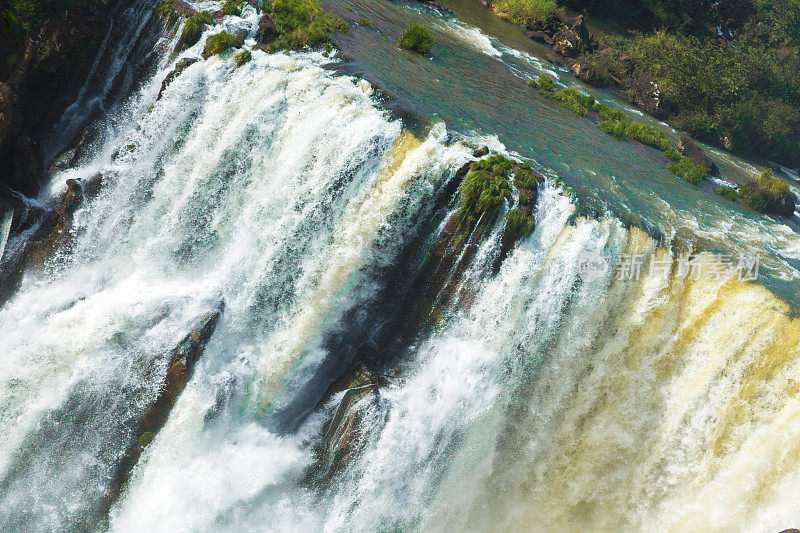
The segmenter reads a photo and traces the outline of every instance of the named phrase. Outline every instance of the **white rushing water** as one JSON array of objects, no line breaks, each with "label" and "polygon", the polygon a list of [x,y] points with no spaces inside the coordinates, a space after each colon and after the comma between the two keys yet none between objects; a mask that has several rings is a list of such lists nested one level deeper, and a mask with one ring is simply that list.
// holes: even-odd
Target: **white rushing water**
[{"label": "white rushing water", "polygon": [[[253,50],[253,60],[237,69],[229,56],[197,61],[175,79],[156,102],[161,82],[179,57],[167,62],[122,109],[88,161],[53,177],[53,192],[68,178],[103,181],[101,190],[75,213],[72,243],[40,269],[27,269],[19,290],[0,310],[0,528],[20,531],[107,528],[113,531],[496,531],[650,530],[679,531],[779,530],[800,523],[800,406],[797,402],[800,329],[786,305],[762,287],[739,280],[710,253],[699,260],[721,276],[687,280],[676,273],[676,258],[639,230],[625,228],[613,218],[576,218],[573,199],[549,182],[540,186],[534,234],[520,242],[495,272],[491,267],[501,226],[483,244],[462,288],[471,304],[449,309],[433,331],[414,338],[400,374],[380,389],[376,400],[357,403],[359,452],[327,483],[308,482],[316,442],[341,393],[307,417],[282,425],[273,415],[292,411],[323,363],[346,358],[327,349],[326,337],[347,334],[345,316],[355,308],[368,316],[383,282],[372,273],[393,265],[439,192],[472,152],[436,124],[420,140],[375,106],[362,82],[325,71],[322,53],[273,54]],[[96,514],[115,468],[165,374],[169,354],[203,314],[222,303],[226,308],[193,376],[162,429],[146,449],[106,520]],[[614,266],[624,254],[641,254],[645,274],[633,282],[615,278],[613,269],[597,279],[582,280],[577,263],[587,249],[602,255]],[[203,41],[182,55],[198,57]],[[667,270],[648,270],[659,261]]]}]

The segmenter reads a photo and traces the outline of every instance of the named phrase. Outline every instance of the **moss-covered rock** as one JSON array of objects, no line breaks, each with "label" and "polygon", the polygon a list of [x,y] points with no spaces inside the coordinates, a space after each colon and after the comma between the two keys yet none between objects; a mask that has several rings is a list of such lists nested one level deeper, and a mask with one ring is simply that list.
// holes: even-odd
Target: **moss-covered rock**
[{"label": "moss-covered rock", "polygon": [[535,222],[532,216],[525,214],[521,209],[511,209],[507,215],[502,240],[503,248],[509,248],[519,239],[529,236],[535,229]]},{"label": "moss-covered rock", "polygon": [[324,11],[317,0],[275,0],[271,2],[265,0],[262,4],[262,10],[267,18],[262,17],[262,21],[266,24],[265,31],[259,30],[262,40],[269,51],[301,49],[310,46],[331,43],[331,32],[346,33],[350,30],[346,22],[329,12]]},{"label": "moss-covered rock", "polygon": [[775,176],[771,170],[766,170],[757,178],[744,185],[740,192],[742,200],[744,205],[756,211],[786,217],[791,217],[796,209],[794,196],[786,182]]},{"label": "moss-covered rock", "polygon": [[190,16],[185,20],[177,46],[177,51],[182,51],[187,49],[197,43],[208,25],[212,23],[212,19],[210,13],[203,11]]},{"label": "moss-covered rock", "polygon": [[155,14],[166,24],[171,26],[173,24],[178,21],[179,15],[175,9],[172,0],[159,0],[154,9]]},{"label": "moss-covered rock", "polygon": [[243,45],[241,41],[226,31],[222,31],[222,32],[209,36],[206,42],[203,53],[203,58],[207,59],[215,55],[221,54],[232,48],[237,48]]},{"label": "moss-covered rock", "polygon": [[248,50],[243,50],[239,52],[234,56],[234,62],[237,67],[240,67],[252,60],[252,53]]},{"label": "moss-covered rock", "polygon": [[232,15],[237,16],[241,15],[243,9],[247,2],[246,0],[225,0],[223,4],[223,15]]}]

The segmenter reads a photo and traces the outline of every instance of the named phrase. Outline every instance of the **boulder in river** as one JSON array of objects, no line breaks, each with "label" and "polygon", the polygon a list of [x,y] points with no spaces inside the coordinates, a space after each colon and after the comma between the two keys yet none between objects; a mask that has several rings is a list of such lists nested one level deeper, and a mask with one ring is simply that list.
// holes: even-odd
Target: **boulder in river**
[{"label": "boulder in river", "polygon": [[644,77],[630,80],[627,91],[634,103],[648,113],[657,118],[664,119],[668,117],[668,103],[664,98],[656,80],[651,78]]},{"label": "boulder in river", "polygon": [[267,13],[263,14],[259,20],[259,25],[256,37],[257,41],[261,44],[265,44],[271,42],[279,36],[279,32],[274,22]]},{"label": "boulder in river", "polygon": [[362,363],[356,363],[344,377],[332,385],[327,395],[332,396],[343,391],[344,393],[333,411],[330,419],[323,427],[323,434],[316,451],[317,459],[308,472],[307,480],[324,481],[343,469],[359,451],[363,443],[362,412],[363,402],[374,402],[378,400],[379,388],[389,384],[387,379],[369,369]]},{"label": "boulder in river", "polygon": [[81,205],[83,198],[83,189],[80,180],[70,179],[67,182],[67,190],[57,207],[46,217],[37,231],[35,239],[27,244],[24,256],[24,267],[40,267],[59,249],[67,245],[71,240],[70,231],[74,212]]},{"label": "boulder in river", "polygon": [[710,174],[715,176],[719,174],[719,169],[712,159],[708,156],[698,144],[688,137],[683,136],[677,143],[678,151],[689,159],[694,163],[705,167],[709,169]]}]

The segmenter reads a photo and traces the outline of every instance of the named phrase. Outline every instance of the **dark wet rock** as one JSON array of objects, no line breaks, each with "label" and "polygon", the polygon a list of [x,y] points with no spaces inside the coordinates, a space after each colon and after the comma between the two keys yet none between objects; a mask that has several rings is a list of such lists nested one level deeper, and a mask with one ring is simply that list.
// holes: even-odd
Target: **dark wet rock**
[{"label": "dark wet rock", "polygon": [[77,146],[74,146],[64,151],[55,158],[51,164],[49,170],[50,174],[65,170],[72,167],[77,158],[78,152]]},{"label": "dark wet rock", "polygon": [[677,144],[678,151],[690,159],[694,163],[708,168],[711,175],[718,176],[719,170],[717,166],[713,161],[703,150],[698,144],[688,137],[682,137]]},{"label": "dark wet rock", "polygon": [[[478,158],[484,157],[489,154],[489,149],[486,145],[477,149],[473,153],[473,157]],[[465,175],[469,168],[470,163],[461,167],[457,173],[457,174],[461,173],[462,176]]]},{"label": "dark wet rock", "polygon": [[351,370],[331,386],[326,396],[330,398],[340,393],[345,392],[332,411],[330,419],[323,426],[321,439],[315,450],[316,460],[307,473],[307,481],[322,482],[329,480],[332,476],[344,469],[363,447],[365,434],[363,426],[363,408],[368,405],[375,405],[379,396],[379,389],[389,384],[388,379],[371,370],[362,361],[353,364]]},{"label": "dark wet rock", "polygon": [[237,39],[243,43],[248,37],[250,32],[249,28],[245,27],[240,24],[230,24],[225,26],[225,30],[232,35]]},{"label": "dark wet rock", "polygon": [[71,235],[70,231],[74,212],[81,205],[83,198],[83,190],[80,180],[68,179],[67,184],[67,190],[58,205],[45,219],[37,231],[33,240],[27,244],[24,254],[24,268],[39,268],[60,249],[68,247],[71,241]]},{"label": "dark wet rock", "polygon": [[659,119],[666,119],[669,114],[669,106],[667,101],[665,100],[656,80],[645,77],[630,80],[626,91],[634,103],[648,113]]},{"label": "dark wet rock", "polygon": [[274,22],[268,14],[263,14],[259,20],[259,25],[256,38],[259,43],[264,44],[271,42],[279,36],[278,30]]},{"label": "dark wet rock", "polygon": [[0,145],[3,144],[10,133],[13,125],[13,93],[9,85],[3,82],[0,82]]},{"label": "dark wet rock", "polygon": [[166,422],[179,397],[192,377],[197,362],[202,355],[215,329],[224,309],[224,302],[220,302],[217,309],[199,318],[190,331],[171,353],[168,369],[158,393],[145,413],[135,426],[134,430],[135,440],[131,442],[122,461],[117,468],[109,496],[103,505],[106,510],[117,500],[125,484],[147,445],[157,434]]},{"label": "dark wet rock", "polygon": [[44,175],[44,154],[38,147],[39,143],[53,134],[49,128],[58,120],[91,69],[110,22],[110,16],[117,3],[109,0],[75,0],[64,4],[63,9],[47,10],[37,23],[34,33],[26,36],[18,26],[12,34],[0,32],[0,48],[4,62],[0,67],[0,182],[31,197],[38,192],[39,184]]},{"label": "dark wet rock", "polygon": [[178,61],[175,67],[163,80],[156,101],[160,100],[166,87],[187,68],[198,61],[198,58],[190,57],[185,57]]},{"label": "dark wet rock", "polygon": [[35,183],[41,173],[41,150],[37,143],[30,137],[25,135],[17,137],[14,149],[13,180],[15,184],[24,184]]},{"label": "dark wet rock", "polygon": [[553,38],[549,35],[543,31],[536,30],[530,31],[526,31],[526,35],[531,39],[537,42],[548,45],[553,46]]}]

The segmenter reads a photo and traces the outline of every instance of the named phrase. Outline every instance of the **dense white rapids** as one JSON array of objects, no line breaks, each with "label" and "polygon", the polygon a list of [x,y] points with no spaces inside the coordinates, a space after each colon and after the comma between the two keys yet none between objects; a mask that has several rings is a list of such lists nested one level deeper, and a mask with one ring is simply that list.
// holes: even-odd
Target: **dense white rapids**
[{"label": "dense white rapids", "polygon": [[[549,183],[540,187],[535,234],[519,243],[494,274],[487,261],[469,273],[472,306],[453,311],[434,332],[411,347],[402,374],[380,390],[379,401],[362,405],[362,452],[324,487],[304,481],[327,409],[314,412],[291,431],[274,423],[271,415],[302,399],[303,384],[325,360],[341,356],[327,352],[322,338],[342,329],[344,313],[370,304],[380,288],[370,271],[392,264],[424,208],[472,153],[437,124],[420,140],[377,108],[362,82],[326,71],[322,54],[269,55],[253,50],[253,61],[237,69],[229,56],[191,64],[155,101],[161,82],[175,62],[165,65],[120,112],[117,129],[97,143],[89,161],[53,177],[55,191],[69,178],[102,179],[102,191],[76,212],[73,245],[41,269],[26,272],[20,289],[0,312],[0,530],[40,531],[94,528],[96,503],[108,489],[110,470],[134,436],[130,427],[166,373],[166,355],[187,333],[198,316],[225,302],[223,316],[188,386],[101,526],[114,531],[496,531],[650,530],[683,531],[779,530],[800,523],[800,406],[799,402],[800,328],[785,305],[764,288],[740,281],[730,271],[719,279],[685,280],[668,271],[630,282],[607,276],[585,283],[577,272],[580,252],[594,250],[615,263],[623,253],[641,253],[646,261],[674,259],[645,234],[608,219],[575,218],[573,200]],[[499,247],[497,230],[482,252]],[[202,42],[184,54],[198,56]]]}]

